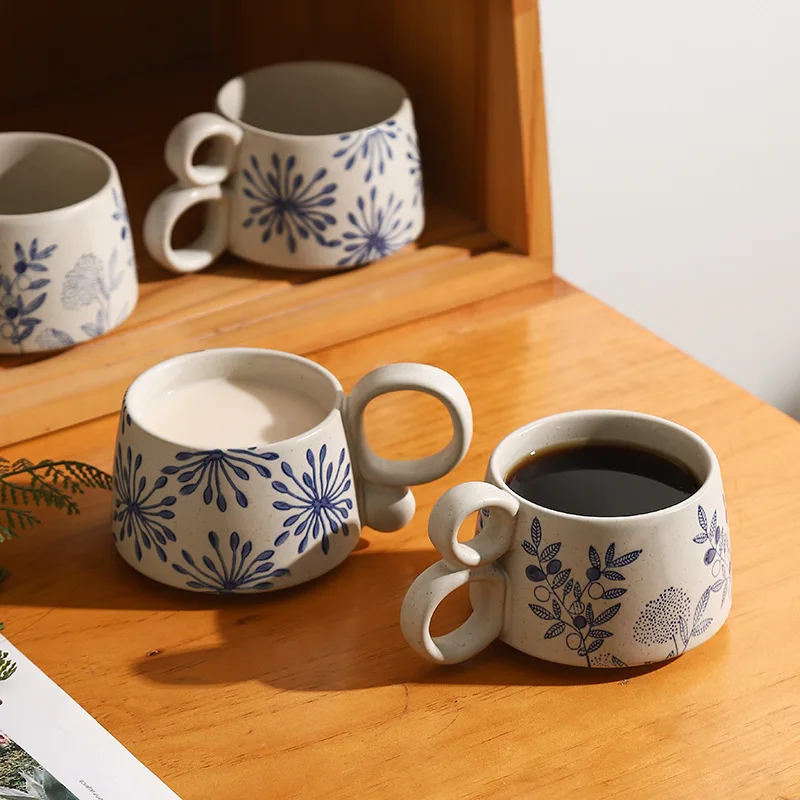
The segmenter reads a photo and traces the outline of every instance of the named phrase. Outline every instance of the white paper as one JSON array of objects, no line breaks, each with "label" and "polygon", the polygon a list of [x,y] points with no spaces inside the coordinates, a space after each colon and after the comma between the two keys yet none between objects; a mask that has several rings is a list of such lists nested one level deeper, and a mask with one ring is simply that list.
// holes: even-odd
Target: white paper
[{"label": "white paper", "polygon": [[[17,664],[17,671],[7,680],[0,683],[0,768],[0,798],[33,798],[40,800],[180,800],[176,794],[142,764],[97,722],[6,639],[0,635],[0,651],[6,651]],[[38,785],[43,779],[48,786],[47,793]],[[15,786],[8,785],[10,777],[15,779]],[[7,792],[6,788],[14,788],[17,794]]]}]

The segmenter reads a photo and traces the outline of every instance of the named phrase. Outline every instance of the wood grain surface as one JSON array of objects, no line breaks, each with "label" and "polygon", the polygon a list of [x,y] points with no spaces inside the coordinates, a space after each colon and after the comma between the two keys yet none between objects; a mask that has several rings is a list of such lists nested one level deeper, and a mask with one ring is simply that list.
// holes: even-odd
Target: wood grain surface
[{"label": "wood grain surface", "polygon": [[[2,548],[0,556],[13,575],[2,587],[0,615],[12,640],[186,800],[210,797],[337,798],[628,798],[796,798],[800,792],[800,680],[794,620],[800,613],[796,524],[800,510],[800,426],[598,302],[553,278],[331,346],[312,336],[297,347],[336,373],[348,390],[366,370],[394,360],[421,360],[449,370],[464,384],[474,407],[476,432],[469,455],[451,476],[416,490],[418,511],[410,526],[396,534],[366,531],[359,549],[337,570],[312,584],[268,596],[222,598],[192,595],[150,583],[116,557],[109,533],[110,496],[99,491],[85,496],[80,517],[55,517]],[[437,557],[426,536],[426,518],[437,496],[456,481],[482,478],[489,452],[501,436],[533,418],[567,409],[612,406],[659,414],[691,427],[709,442],[719,455],[728,497],[734,564],[734,606],[728,624],[709,643],[662,667],[592,672],[539,662],[498,643],[470,662],[456,667],[431,667],[405,645],[397,621],[403,594],[414,577]],[[379,453],[403,459],[429,452],[448,437],[445,414],[426,397],[401,393],[375,401],[368,416],[368,435]],[[111,413],[4,449],[5,456],[82,458],[110,468],[117,418]],[[459,595],[435,620],[441,629],[455,624],[467,614],[467,599]],[[251,345],[270,338],[254,331]]]}]

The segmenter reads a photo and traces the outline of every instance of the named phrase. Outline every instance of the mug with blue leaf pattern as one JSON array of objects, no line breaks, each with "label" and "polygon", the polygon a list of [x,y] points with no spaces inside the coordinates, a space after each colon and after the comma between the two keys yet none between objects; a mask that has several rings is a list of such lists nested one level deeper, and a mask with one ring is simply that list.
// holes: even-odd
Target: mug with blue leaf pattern
[{"label": "mug with blue leaf pattern", "polygon": [[[434,481],[451,471],[465,455],[472,435],[472,413],[465,391],[451,375],[433,366],[401,362],[380,367],[364,376],[347,396],[334,374],[306,358],[278,351],[249,348],[223,348],[190,353],[162,362],[140,375],[127,390],[120,417],[113,468],[113,539],[122,558],[147,577],[179,588],[210,593],[245,593],[277,590],[308,581],[338,566],[356,546],[364,524],[381,531],[394,531],[409,523],[416,506],[409,486]],[[150,412],[164,396],[192,382],[218,378],[234,381],[262,381],[310,399],[320,407],[320,422],[294,436],[251,446],[239,441],[205,441],[203,419],[208,407],[188,409],[199,422],[190,442],[153,423]],[[410,390],[424,392],[443,402],[453,424],[453,439],[437,454],[411,461],[392,461],[377,456],[367,444],[362,419],[367,403],[382,394]]]},{"label": "mug with blue leaf pattern", "polygon": [[97,337],[121,324],[132,313],[138,298],[138,285],[132,240],[124,197],[115,165],[105,153],[84,142],[55,134],[31,132],[0,132],[0,354],[33,353],[66,348]]},{"label": "mug with blue leaf pattern", "polygon": [[[477,654],[498,638],[522,652],[547,661],[590,668],[622,668],[672,659],[702,644],[718,632],[731,612],[732,568],[728,520],[719,463],[711,447],[694,432],[667,420],[636,412],[600,409],[568,412],[537,420],[504,437],[492,453],[484,482],[466,482],[447,491],[432,509],[429,522],[430,539],[443,558],[419,575],[407,592],[401,612],[401,626],[408,643],[427,659],[439,663],[457,663]],[[681,502],[652,512],[625,516],[584,516],[553,509],[524,498],[509,487],[507,479],[521,461],[541,449],[588,441],[607,442],[654,451],[684,466],[697,480],[700,488]],[[432,614],[447,595],[468,583],[473,612],[458,629],[436,638],[430,634]],[[456,539],[460,524],[477,511],[476,537],[464,543]]]},{"label": "mug with blue leaf pattern", "polygon": [[[184,119],[170,132],[165,149],[166,162],[178,181],[155,198],[145,220],[144,237],[149,251],[158,262],[176,272],[193,272],[210,265],[225,249],[251,262],[293,269],[343,269],[373,262],[392,253],[419,237],[424,225],[422,171],[411,103],[404,88],[392,77],[356,64],[307,61],[273,65],[249,72],[226,83],[216,96],[217,113],[201,112]],[[186,210],[197,203],[206,203],[206,226],[197,240],[187,248],[175,250],[171,241],[176,222]],[[206,163],[194,164],[198,148],[210,142],[210,154]]]}]

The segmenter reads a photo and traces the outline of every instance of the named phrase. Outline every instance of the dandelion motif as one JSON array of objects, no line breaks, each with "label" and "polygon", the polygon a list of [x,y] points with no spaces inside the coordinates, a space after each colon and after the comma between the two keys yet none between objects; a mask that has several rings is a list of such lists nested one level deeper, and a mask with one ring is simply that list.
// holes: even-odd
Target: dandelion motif
[{"label": "dandelion motif", "polygon": [[23,342],[30,337],[34,330],[43,321],[34,314],[43,304],[47,297],[47,292],[39,291],[50,284],[50,279],[41,275],[49,270],[42,262],[48,259],[56,249],[58,245],[51,245],[39,251],[37,238],[33,238],[27,252],[20,242],[14,242],[14,262],[10,270],[6,270],[0,264],[0,337],[19,347],[20,352],[24,351]]},{"label": "dandelion motif", "polygon": [[251,541],[245,541],[240,550],[241,541],[238,532],[231,533],[227,543],[230,554],[229,559],[223,554],[219,535],[212,531],[207,535],[214,555],[204,555],[200,566],[186,549],[181,554],[185,564],[172,563],[172,569],[188,579],[185,586],[193,589],[224,593],[251,590],[264,590],[272,588],[274,579],[290,575],[290,569],[276,568],[271,559],[274,555],[274,550],[265,550],[253,556],[253,547]]},{"label": "dandelion motif", "polygon": [[255,224],[263,228],[261,241],[267,243],[275,232],[276,237],[285,235],[289,253],[295,253],[297,246],[297,237],[305,240],[312,236],[320,246],[330,247],[339,246],[340,240],[327,240],[323,235],[329,226],[336,224],[336,218],[325,210],[335,204],[336,183],[321,184],[327,174],[325,167],[318,169],[307,184],[302,173],[294,172],[297,157],[290,155],[283,165],[277,154],[273,153],[271,160],[271,168],[263,172],[255,155],[250,156],[251,169],[244,169],[243,174],[247,184],[243,189],[244,195],[255,203],[249,209],[249,215],[243,222],[243,227],[248,228]]},{"label": "dandelion motif", "polygon": [[681,620],[684,627],[690,615],[690,600],[684,589],[676,588],[671,586],[661,592],[657,598],[648,602],[635,623],[633,631],[635,640],[641,644],[663,644],[672,640],[677,654],[678,650],[678,641],[681,631]]},{"label": "dandelion motif", "polygon": [[365,165],[364,182],[369,183],[375,173],[383,175],[387,161],[393,159],[392,141],[396,139],[400,131],[394,119],[368,129],[352,133],[341,134],[339,138],[343,145],[340,149],[334,152],[334,158],[346,158],[345,169],[349,171],[359,159]]},{"label": "dandelion motif", "polygon": [[265,463],[279,458],[278,454],[270,452],[260,453],[255,452],[255,448],[223,450],[219,449],[199,451],[183,451],[176,454],[175,459],[182,464],[161,468],[164,475],[178,475],[178,481],[183,485],[179,494],[186,495],[192,494],[204,483],[202,498],[205,504],[210,505],[216,497],[216,504],[219,510],[223,512],[227,509],[227,499],[224,488],[226,484],[232,491],[237,504],[244,509],[248,506],[248,499],[236,481],[250,481],[249,467],[263,478],[271,478],[271,473]]},{"label": "dandelion motif", "polygon": [[159,476],[149,489],[147,478],[139,474],[142,464],[142,455],[138,454],[133,458],[132,451],[129,446],[123,459],[121,444],[117,444],[113,478],[114,498],[113,520],[120,523],[119,541],[129,538],[133,538],[136,558],[141,562],[143,555],[143,547],[148,550],[154,549],[162,563],[167,561],[165,548],[167,541],[176,542],[176,536],[163,520],[172,520],[175,515],[171,508],[176,502],[175,496],[164,496],[157,500],[153,495],[167,484],[166,476]]},{"label": "dandelion motif", "polygon": [[327,445],[322,445],[318,461],[310,448],[306,453],[306,459],[310,467],[310,472],[304,472],[299,481],[291,467],[285,460],[281,464],[281,471],[293,482],[291,487],[280,481],[273,481],[272,486],[278,492],[287,496],[292,500],[272,502],[276,510],[293,512],[282,523],[287,529],[276,538],[275,545],[280,546],[293,534],[301,539],[298,546],[298,553],[303,553],[307,548],[311,537],[314,541],[321,537],[322,552],[327,554],[330,548],[329,535],[341,531],[345,536],[349,535],[349,528],[346,521],[353,506],[353,500],[346,496],[352,485],[350,462],[345,465],[345,449],[341,450],[334,472],[334,462],[329,462],[326,466]]},{"label": "dandelion motif", "polygon": [[418,142],[415,136],[407,134],[408,149],[406,155],[409,165],[409,173],[414,179],[414,194],[412,206],[416,207],[423,197],[423,182],[420,152]]},{"label": "dandelion motif", "polygon": [[343,249],[348,254],[337,262],[339,266],[350,265],[358,265],[377,260],[393,253],[412,240],[406,235],[413,224],[413,220],[404,221],[401,215],[403,203],[391,193],[385,206],[381,207],[377,201],[377,190],[374,186],[369,193],[369,206],[360,195],[357,200],[358,214],[348,212],[347,218],[354,229],[343,233],[343,239],[348,242]]},{"label": "dandelion motif", "polygon": [[87,306],[101,297],[107,301],[108,293],[105,283],[105,267],[101,259],[93,253],[88,253],[80,256],[72,268],[67,272],[62,287],[61,298],[64,308],[71,310],[78,310]]}]

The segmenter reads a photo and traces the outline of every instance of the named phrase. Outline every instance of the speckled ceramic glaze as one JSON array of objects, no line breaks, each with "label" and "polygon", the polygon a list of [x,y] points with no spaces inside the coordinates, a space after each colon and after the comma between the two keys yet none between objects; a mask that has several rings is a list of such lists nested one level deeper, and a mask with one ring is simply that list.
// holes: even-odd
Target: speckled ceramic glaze
[{"label": "speckled ceramic glaze", "polygon": [[[657,417],[625,411],[593,410],[560,414],[531,423],[502,439],[491,457],[485,482],[465,483],[448,491],[433,508],[429,524],[430,538],[444,558],[419,576],[408,591],[401,614],[402,628],[409,643],[424,656],[439,663],[461,662],[499,638],[523,652],[548,661],[587,667],[624,667],[671,659],[711,638],[724,624],[731,606],[731,554],[726,507],[718,461],[710,447],[692,431]],[[533,450],[577,440],[604,440],[648,447],[686,464],[703,481],[700,489],[684,502],[656,512],[628,517],[585,517],[554,511],[521,498],[507,487],[504,479],[518,462]],[[460,629],[433,639],[428,630],[433,611],[446,595],[469,582],[473,613]],[[457,542],[457,531],[465,517],[479,511],[476,537],[467,543]]]},{"label": "speckled ceramic glaze", "polygon": [[116,168],[105,154],[84,142],[47,133],[10,132],[0,134],[0,353],[30,353],[64,348],[97,337],[122,323],[133,310],[139,295],[132,241],[125,202]]},{"label": "speckled ceramic glaze", "polygon": [[[119,553],[130,565],[150,578],[177,587],[201,592],[240,593],[277,590],[308,581],[338,566],[356,546],[363,524],[386,532],[404,527],[414,513],[414,498],[408,486],[436,480],[459,463],[469,446],[472,429],[471,409],[463,390],[453,377],[435,367],[419,364],[391,364],[367,373],[347,396],[333,374],[305,358],[276,351],[241,348],[199,351],[157,364],[134,381],[126,393],[119,424],[113,474],[113,537]],[[147,425],[147,409],[168,391],[187,382],[218,377],[269,382],[311,397],[328,412],[320,423],[298,435],[269,445],[224,447],[218,442],[204,446],[202,428],[191,444],[169,439]],[[392,462],[376,456],[365,439],[362,422],[365,406],[378,395],[401,390],[418,390],[438,398],[449,411],[455,433],[448,446],[434,455],[414,461]]]},{"label": "speckled ceramic glaze", "polygon": [[[196,113],[178,124],[167,139],[166,162],[178,181],[152,202],[144,225],[145,242],[154,259],[178,273],[205,268],[225,249],[253,262],[287,268],[314,269],[346,269],[383,258],[419,237],[424,225],[423,194],[421,162],[411,103],[403,87],[391,77],[357,64],[307,61],[279,64],[255,70],[228,82],[217,95],[216,113]],[[176,251],[171,244],[172,232],[179,216],[196,203],[205,203],[208,211],[205,232],[191,247]],[[196,150],[206,141],[213,143],[208,162],[194,164]]]}]

